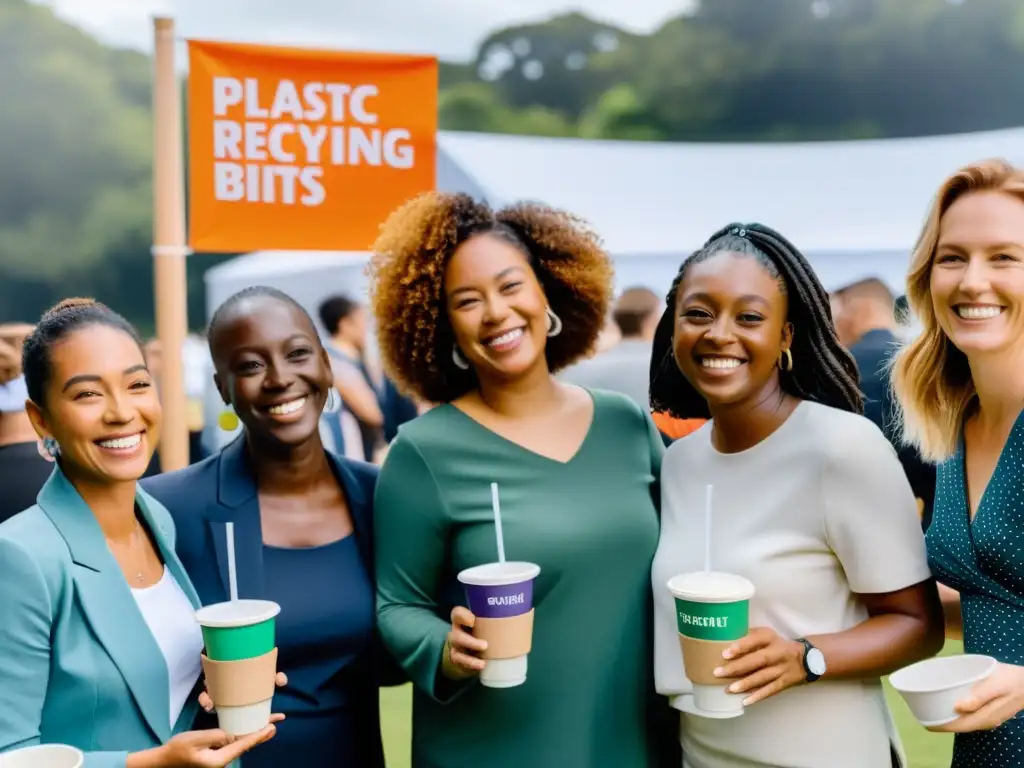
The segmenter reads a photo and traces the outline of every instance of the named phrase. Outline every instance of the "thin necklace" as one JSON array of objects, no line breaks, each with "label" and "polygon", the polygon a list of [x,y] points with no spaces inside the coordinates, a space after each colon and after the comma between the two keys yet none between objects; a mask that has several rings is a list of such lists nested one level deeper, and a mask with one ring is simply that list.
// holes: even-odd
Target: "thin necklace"
[{"label": "thin necklace", "polygon": [[[141,545],[142,527],[140,523],[136,519],[136,526],[134,534],[134,540],[133,549],[137,549],[142,550],[142,558],[136,562],[144,561],[145,557],[145,552]],[[136,575],[138,581],[141,585],[145,579],[143,571],[139,569]]]}]

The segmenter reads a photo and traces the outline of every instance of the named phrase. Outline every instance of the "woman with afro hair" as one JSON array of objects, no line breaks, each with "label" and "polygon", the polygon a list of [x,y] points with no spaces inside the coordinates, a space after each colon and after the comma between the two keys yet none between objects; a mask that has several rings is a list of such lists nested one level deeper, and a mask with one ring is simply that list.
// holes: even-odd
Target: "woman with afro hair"
[{"label": "woman with afro hair", "polygon": [[[382,358],[390,376],[412,396],[438,406],[401,428],[382,469],[375,500],[379,625],[384,642],[415,683],[413,765],[425,767],[637,768],[679,764],[678,747],[666,706],[653,694],[649,568],[658,541],[658,485],[662,442],[647,413],[625,397],[558,383],[553,374],[588,353],[603,326],[612,290],[612,267],[596,235],[572,215],[533,203],[495,211],[467,196],[429,193],[405,203],[383,226],[371,265],[371,292]],[[520,669],[504,690],[483,687],[476,678],[487,663],[457,574],[463,569],[497,560],[490,483],[498,483],[508,559],[536,563],[542,568],[534,586],[534,625],[527,680]]]}]

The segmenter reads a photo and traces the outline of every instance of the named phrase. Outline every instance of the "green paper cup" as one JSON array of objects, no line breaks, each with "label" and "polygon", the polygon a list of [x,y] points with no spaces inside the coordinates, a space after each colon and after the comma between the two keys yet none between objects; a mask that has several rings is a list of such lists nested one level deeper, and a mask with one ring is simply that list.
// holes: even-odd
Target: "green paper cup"
[{"label": "green paper cup", "polygon": [[695,710],[707,717],[732,717],[742,714],[744,694],[729,694],[726,689],[731,680],[716,678],[712,672],[724,663],[722,653],[734,642],[745,636],[749,629],[749,602],[755,592],[754,584],[741,576],[719,572],[693,572],[674,576],[667,585],[675,600],[677,627],[686,676],[693,685]]},{"label": "green paper cup", "polygon": [[222,662],[239,661],[258,657],[271,652],[275,647],[275,620],[280,611],[280,606],[275,602],[259,600],[239,600],[220,603],[204,607],[196,612],[196,619],[201,626],[207,657],[214,661]]}]

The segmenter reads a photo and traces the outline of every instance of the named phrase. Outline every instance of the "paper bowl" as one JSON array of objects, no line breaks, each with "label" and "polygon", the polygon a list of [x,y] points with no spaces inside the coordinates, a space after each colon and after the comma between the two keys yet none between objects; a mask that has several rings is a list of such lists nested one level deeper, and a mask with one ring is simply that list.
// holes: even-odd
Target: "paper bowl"
[{"label": "paper bowl", "polygon": [[954,708],[957,702],[969,695],[974,685],[988,677],[999,663],[994,658],[982,655],[965,654],[953,656],[931,658],[903,668],[889,676],[890,683],[906,702],[915,718],[925,727],[936,727],[948,724],[959,717]]},{"label": "paper bowl", "polygon": [[54,744],[44,744],[12,751],[0,755],[0,768],[82,768],[84,761],[84,754],[79,750],[71,746]]}]

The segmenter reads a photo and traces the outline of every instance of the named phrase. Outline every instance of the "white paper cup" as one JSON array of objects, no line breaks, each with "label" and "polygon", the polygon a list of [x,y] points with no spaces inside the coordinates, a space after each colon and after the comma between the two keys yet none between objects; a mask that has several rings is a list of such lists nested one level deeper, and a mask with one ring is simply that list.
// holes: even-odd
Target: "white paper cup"
[{"label": "white paper cup", "polygon": [[82,768],[84,761],[84,754],[79,750],[71,746],[55,744],[45,744],[12,751],[0,755],[0,768]]},{"label": "white paper cup", "polygon": [[[261,702],[244,706],[226,707],[215,707],[220,729],[233,736],[243,736],[258,732],[268,725],[272,712],[272,698]],[[8,768],[5,766],[0,766],[0,768]]]},{"label": "white paper cup", "polygon": [[489,646],[483,657],[487,662],[479,677],[480,683],[488,688],[511,688],[525,683],[528,669],[528,655],[532,645],[533,621],[533,593],[534,581],[541,571],[540,566],[525,562],[486,563],[461,571],[456,578],[465,586],[468,608],[478,618],[473,634],[488,641]]},{"label": "white paper cup", "polygon": [[989,656],[965,654],[961,655],[931,658],[905,667],[891,674],[889,678],[890,684],[903,697],[915,718],[925,727],[936,727],[950,723],[959,717],[954,708],[956,703],[969,695],[974,685],[988,677],[996,667],[997,661]]}]

